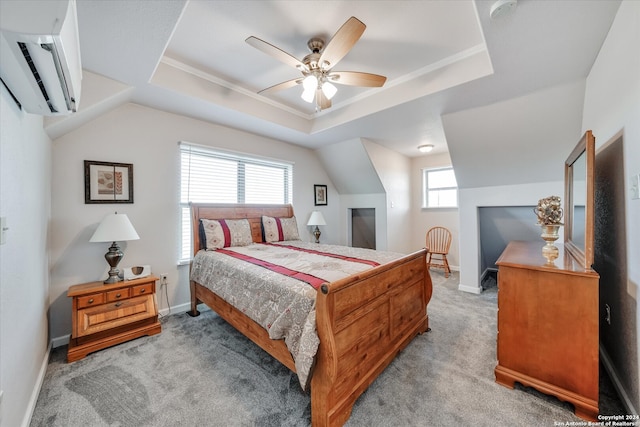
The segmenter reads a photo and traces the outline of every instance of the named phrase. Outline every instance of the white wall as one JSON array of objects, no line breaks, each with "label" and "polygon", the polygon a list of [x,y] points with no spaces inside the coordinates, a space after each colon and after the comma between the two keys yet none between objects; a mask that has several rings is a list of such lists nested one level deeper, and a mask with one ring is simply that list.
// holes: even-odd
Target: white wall
[{"label": "white wall", "polygon": [[[460,250],[460,281],[459,290],[476,293],[481,293],[480,278],[481,270],[480,257],[478,207],[489,206],[529,206],[536,203],[539,199],[552,195],[564,195],[564,181],[551,182],[517,185],[509,185],[479,188],[459,189],[459,195],[460,235],[462,239]],[[532,211],[531,218],[532,223],[537,220]],[[564,164],[561,160],[557,166],[564,169]],[[563,242],[563,233],[558,240]]]},{"label": "white wall", "polygon": [[[51,256],[51,335],[59,346],[66,343],[65,336],[71,333],[71,300],[65,296],[70,285],[104,279],[108,268],[104,256],[109,244],[89,243],[89,239],[104,215],[116,211],[128,214],[141,239],[120,244],[125,254],[120,267],[149,263],[154,274],[167,273],[169,283],[168,290],[170,306],[186,308],[189,301],[188,266],[177,266],[179,210],[179,162],[178,141],[185,141],[294,162],[294,190],[293,199],[302,239],[311,240],[310,228],[304,225],[314,207],[313,184],[325,183],[329,186],[329,205],[321,209],[328,224],[339,224],[339,205],[330,201],[336,199],[336,192],[315,153],[311,150],[243,132],[132,104],[127,104],[54,141],[53,146],[53,186]],[[134,204],[84,205],[83,160],[113,161],[134,164]],[[322,242],[337,243],[339,239],[337,227],[327,226],[322,229]],[[164,295],[158,295],[160,310],[166,310],[167,304]]]},{"label": "white wall", "polygon": [[596,149],[606,143],[620,131],[623,130],[626,188],[627,200],[626,207],[627,229],[629,237],[627,245],[629,272],[630,279],[636,287],[640,285],[640,223],[640,199],[631,200],[631,176],[640,172],[640,2],[627,0],[621,4],[609,34],[588,77],[583,118],[583,130],[592,129],[596,140]]},{"label": "white wall", "polygon": [[425,247],[426,241],[426,233],[429,228],[436,226],[443,226],[449,229],[452,234],[452,243],[447,259],[452,269],[459,269],[459,241],[460,237],[459,228],[459,208],[422,208],[423,191],[422,184],[422,170],[430,168],[451,167],[451,160],[448,154],[444,154],[426,155],[413,158],[411,162],[411,197],[413,202],[411,212],[411,222],[413,230],[411,237],[412,250],[416,250]]},{"label": "white wall", "polygon": [[28,422],[35,403],[46,365],[48,352],[47,315],[49,290],[48,255],[47,251],[51,193],[50,181],[51,167],[51,142],[42,129],[42,118],[24,113],[18,109],[4,86],[0,84],[0,216],[7,217],[6,243],[0,247],[0,390],[4,391],[0,410],[0,425],[10,427],[24,425]]},{"label": "white wall", "polygon": [[340,213],[339,225],[340,239],[337,244],[350,246],[350,238],[351,234],[350,225],[350,209],[365,208],[371,208],[375,210],[376,250],[389,250],[387,236],[387,199],[385,193],[379,194],[352,194],[340,195],[339,199]]},{"label": "white wall", "polygon": [[341,194],[375,194],[384,192],[384,187],[367,151],[362,138],[355,138],[316,148],[316,152],[323,164],[324,168],[329,174],[337,190]]},{"label": "white wall", "polygon": [[409,253],[420,248],[412,249],[410,242],[414,231],[410,221],[411,203],[411,179],[410,168],[411,162],[409,158],[373,142],[363,139],[362,142],[385,189],[386,195],[386,233],[387,243],[386,250],[404,253]]},{"label": "white wall", "polygon": [[[596,148],[600,147],[621,131],[623,132],[623,145],[626,203],[625,210],[627,237],[628,294],[636,300],[636,336],[640,325],[640,301],[638,297],[638,288],[640,284],[640,219],[640,199],[631,199],[631,176],[640,172],[640,1],[625,0],[621,5],[608,35],[587,79],[583,119],[583,130],[592,129],[596,139]],[[640,401],[627,401],[626,404],[635,406],[635,411],[640,410]],[[617,366],[618,374],[624,375],[625,366]],[[636,354],[640,354],[640,341],[636,341],[637,350]]]}]

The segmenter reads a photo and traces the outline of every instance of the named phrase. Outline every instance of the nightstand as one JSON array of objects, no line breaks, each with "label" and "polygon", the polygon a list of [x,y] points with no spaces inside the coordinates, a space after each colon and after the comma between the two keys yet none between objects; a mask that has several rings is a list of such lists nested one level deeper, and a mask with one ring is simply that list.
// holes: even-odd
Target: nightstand
[{"label": "nightstand", "polygon": [[82,284],[72,286],[68,289],[67,296],[73,298],[72,307],[72,335],[69,342],[67,358],[69,363],[84,358],[89,353],[146,335],[153,335],[161,332],[161,325],[158,320],[158,316],[155,293],[157,277],[153,275],[148,277],[110,284],[105,284],[101,281]]}]

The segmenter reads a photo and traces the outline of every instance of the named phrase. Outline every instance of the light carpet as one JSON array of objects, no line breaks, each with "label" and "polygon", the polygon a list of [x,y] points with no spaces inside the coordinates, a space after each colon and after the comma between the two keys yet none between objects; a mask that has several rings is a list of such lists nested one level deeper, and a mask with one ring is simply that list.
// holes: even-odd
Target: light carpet
[{"label": "light carpet", "polygon": [[[32,426],[224,426],[310,426],[310,396],[302,392],[296,376],[211,311],[203,311],[200,317],[192,318],[183,313],[162,318],[162,333],[152,337],[145,337],[94,353],[82,360],[70,364],[66,363],[66,346],[54,349],[32,419]],[[581,422],[573,414],[571,406],[522,386],[511,390],[496,384],[493,371],[496,363],[496,288],[490,287],[478,296],[457,291],[459,278],[455,272],[448,280],[438,271],[432,271],[434,293],[428,308],[432,331],[415,338],[358,400],[346,425],[354,427],[388,426],[553,426],[560,422]],[[601,414],[620,414],[623,410],[601,369]]]}]

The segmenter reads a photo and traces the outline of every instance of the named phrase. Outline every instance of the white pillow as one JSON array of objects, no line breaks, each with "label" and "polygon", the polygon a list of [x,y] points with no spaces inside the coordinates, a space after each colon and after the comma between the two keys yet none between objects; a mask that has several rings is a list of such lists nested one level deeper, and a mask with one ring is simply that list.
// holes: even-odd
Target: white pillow
[{"label": "white pillow", "polygon": [[265,242],[272,242],[294,240],[300,240],[298,230],[298,228],[295,216],[288,218],[277,218],[265,216],[262,216],[262,223]]},{"label": "white pillow", "polygon": [[247,219],[233,220],[227,220],[223,219],[217,220],[201,219],[206,239],[206,250],[213,250],[233,246],[246,246],[253,243],[249,221]]}]

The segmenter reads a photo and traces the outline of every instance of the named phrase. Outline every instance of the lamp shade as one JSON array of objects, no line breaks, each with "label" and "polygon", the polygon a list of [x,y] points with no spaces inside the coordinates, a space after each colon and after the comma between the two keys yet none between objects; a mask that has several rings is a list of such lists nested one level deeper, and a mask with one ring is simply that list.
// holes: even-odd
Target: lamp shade
[{"label": "lamp shade", "polygon": [[109,242],[122,241],[137,240],[140,238],[127,216],[126,214],[119,214],[115,213],[107,216],[101,222],[91,238],[89,242]]},{"label": "lamp shade", "polygon": [[328,82],[324,82],[322,86],[322,90],[327,99],[331,100],[333,97],[337,92],[337,88],[332,84]]},{"label": "lamp shade", "polygon": [[318,81],[317,77],[311,74],[307,76],[304,79],[302,84],[305,91],[314,91],[316,90],[318,85]]},{"label": "lamp shade", "polygon": [[305,89],[301,95],[301,98],[305,101],[309,103],[311,103],[313,100],[315,95],[315,91],[316,90],[312,89],[311,90]]},{"label": "lamp shade", "polygon": [[318,84],[318,80],[316,76],[310,74],[305,77],[302,83],[304,90],[301,96],[303,100],[309,103],[313,101]]},{"label": "lamp shade", "polygon": [[326,225],[325,219],[320,211],[312,211],[311,215],[307,224],[309,226],[311,226]]}]

